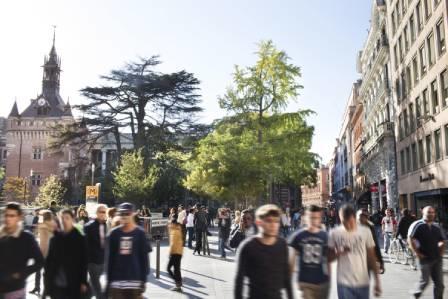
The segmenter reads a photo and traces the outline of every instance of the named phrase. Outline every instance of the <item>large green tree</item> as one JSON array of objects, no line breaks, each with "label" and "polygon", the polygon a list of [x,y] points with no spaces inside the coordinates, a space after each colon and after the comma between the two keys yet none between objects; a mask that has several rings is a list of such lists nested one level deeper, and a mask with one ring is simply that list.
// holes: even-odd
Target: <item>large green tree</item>
[{"label": "large green tree", "polygon": [[67,190],[57,176],[51,174],[45,181],[43,185],[39,187],[39,192],[34,202],[39,207],[49,208],[53,202],[57,205],[61,205],[65,194]]},{"label": "large green tree", "polygon": [[158,178],[158,169],[154,166],[146,167],[141,150],[135,150],[137,151],[124,153],[121,160],[121,163],[118,168],[113,174],[115,183],[113,190],[114,194],[119,201],[129,201],[139,206],[143,204],[148,204],[152,189]]}]

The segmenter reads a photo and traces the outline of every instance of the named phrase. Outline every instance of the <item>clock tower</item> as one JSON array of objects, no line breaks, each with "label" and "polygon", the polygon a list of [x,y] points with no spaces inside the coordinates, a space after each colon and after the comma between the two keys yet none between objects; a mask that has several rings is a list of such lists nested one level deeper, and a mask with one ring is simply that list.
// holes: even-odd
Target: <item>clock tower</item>
[{"label": "clock tower", "polygon": [[32,198],[37,195],[39,187],[47,177],[53,174],[66,178],[71,161],[71,150],[68,146],[57,150],[49,149],[49,142],[59,126],[75,122],[69,103],[65,103],[60,94],[61,60],[57,54],[55,44],[55,35],[53,35],[53,43],[50,52],[44,59],[42,82],[42,91],[37,97],[31,100],[27,108],[21,114],[15,102],[7,121],[7,147],[8,153],[6,167],[6,177],[20,177],[26,180],[31,191]]}]

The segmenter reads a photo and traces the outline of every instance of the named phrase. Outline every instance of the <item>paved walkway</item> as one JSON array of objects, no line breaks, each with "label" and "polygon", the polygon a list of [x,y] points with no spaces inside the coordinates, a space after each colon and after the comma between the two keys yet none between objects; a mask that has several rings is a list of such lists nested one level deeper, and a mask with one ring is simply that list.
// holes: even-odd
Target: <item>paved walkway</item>
[{"label": "paved walkway", "polygon": [[[184,255],[182,261],[182,272],[184,283],[182,294],[168,290],[174,286],[172,279],[168,275],[166,271],[166,267],[168,260],[168,249],[166,241],[162,243],[161,250],[161,272],[160,279],[155,279],[155,270],[156,260],[155,247],[151,256],[151,272],[145,295],[146,298],[155,298],[159,299],[172,298],[178,299],[182,298],[224,298],[229,299],[233,298],[233,281],[235,272],[234,253],[228,253],[228,260],[223,260],[219,259],[216,231],[213,231],[213,236],[209,238],[211,252],[211,256],[193,256],[191,250],[185,248]],[[386,263],[386,273],[381,276],[383,291],[383,298],[399,299],[404,298],[409,298],[409,291],[418,280],[418,272],[405,265],[392,264]],[[444,262],[445,274],[445,298],[448,298],[448,257],[446,257]],[[422,298],[432,298],[432,285],[429,285]],[[337,299],[336,291],[334,287],[332,287],[330,299]],[[29,277],[28,288],[34,287],[34,277]],[[301,298],[298,290],[295,294],[296,298]],[[333,275],[333,280],[332,285],[335,286],[335,275]],[[30,295],[26,298],[32,299],[37,297]],[[332,266],[335,270],[336,265]]]}]

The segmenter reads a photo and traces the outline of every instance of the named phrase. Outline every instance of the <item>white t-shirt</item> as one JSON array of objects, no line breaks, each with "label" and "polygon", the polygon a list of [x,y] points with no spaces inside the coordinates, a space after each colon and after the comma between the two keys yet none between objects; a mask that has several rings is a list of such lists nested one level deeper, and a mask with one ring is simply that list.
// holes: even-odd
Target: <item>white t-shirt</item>
[{"label": "white t-shirt", "polygon": [[181,224],[183,224],[184,221],[186,216],[186,212],[185,210],[181,210],[183,211],[179,212],[177,222]]},{"label": "white t-shirt", "polygon": [[384,224],[384,231],[386,232],[393,233],[394,231],[394,226],[398,224],[397,223],[394,217],[390,216],[385,216],[382,220],[382,224]]},{"label": "white t-shirt", "polygon": [[194,215],[193,213],[189,213],[187,217],[187,220],[186,227],[194,227]]},{"label": "white t-shirt", "polygon": [[367,248],[373,248],[375,245],[370,229],[364,226],[358,225],[356,230],[351,232],[347,231],[343,225],[341,225],[330,231],[329,240],[329,248],[335,248],[341,251],[348,246],[349,252],[340,256],[337,260],[337,282],[342,285],[350,287],[362,287],[369,286],[369,274],[367,262]]}]

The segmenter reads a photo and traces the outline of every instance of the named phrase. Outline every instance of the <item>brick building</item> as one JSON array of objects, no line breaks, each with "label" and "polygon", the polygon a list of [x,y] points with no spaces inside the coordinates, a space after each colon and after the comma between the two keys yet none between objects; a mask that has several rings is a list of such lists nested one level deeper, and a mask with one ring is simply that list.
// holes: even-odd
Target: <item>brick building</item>
[{"label": "brick building", "polygon": [[317,181],[315,186],[301,186],[302,200],[302,206],[306,207],[313,204],[322,207],[326,207],[330,198],[330,189],[329,168],[325,166],[316,169],[317,174],[316,175]]},{"label": "brick building", "polygon": [[32,198],[37,195],[38,188],[49,175],[54,174],[67,178],[69,165],[71,158],[71,151],[67,146],[57,151],[49,150],[49,143],[55,132],[55,126],[75,122],[69,103],[64,101],[60,94],[60,76],[61,70],[60,59],[56,52],[54,39],[49,55],[44,58],[42,85],[42,90],[39,96],[31,100],[29,105],[20,113],[16,102],[15,102],[6,121],[6,146],[7,150],[6,177],[20,177],[25,178],[30,187]]}]

